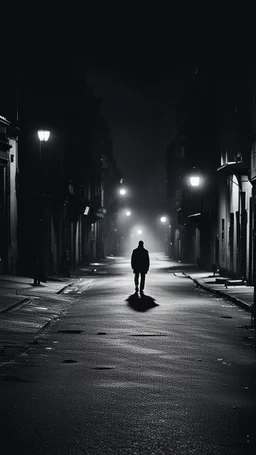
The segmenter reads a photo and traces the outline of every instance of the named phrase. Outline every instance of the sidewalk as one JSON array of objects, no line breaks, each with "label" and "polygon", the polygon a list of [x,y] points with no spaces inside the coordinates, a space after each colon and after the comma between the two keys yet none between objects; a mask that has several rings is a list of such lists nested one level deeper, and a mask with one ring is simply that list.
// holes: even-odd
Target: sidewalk
[{"label": "sidewalk", "polygon": [[39,286],[33,286],[33,277],[28,277],[8,275],[0,275],[0,313],[5,312],[12,308],[26,302],[31,298],[40,296],[41,298],[45,295],[58,294],[62,293],[66,288],[82,277],[92,274],[99,268],[105,265],[115,262],[115,258],[107,258],[99,263],[92,263],[71,271],[70,278],[67,278],[59,276],[48,276],[46,284],[42,282]]},{"label": "sidewalk", "polygon": [[[218,275],[214,276],[209,272],[195,268],[190,270],[185,270],[182,273],[192,279],[197,286],[202,288],[217,295],[228,299],[247,311],[252,312],[253,301],[254,297],[254,286],[238,285],[228,285],[227,289],[224,282],[229,279],[226,277],[222,277]],[[223,281],[224,283],[216,282],[216,278],[218,282],[219,281]]]}]

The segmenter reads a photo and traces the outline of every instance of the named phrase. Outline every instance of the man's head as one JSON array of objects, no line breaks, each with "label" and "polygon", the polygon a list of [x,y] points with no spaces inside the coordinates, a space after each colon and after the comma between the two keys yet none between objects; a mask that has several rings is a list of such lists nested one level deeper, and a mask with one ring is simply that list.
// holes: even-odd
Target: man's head
[{"label": "man's head", "polygon": [[141,239],[138,244],[140,246],[138,247],[143,247],[144,245],[144,243]]}]

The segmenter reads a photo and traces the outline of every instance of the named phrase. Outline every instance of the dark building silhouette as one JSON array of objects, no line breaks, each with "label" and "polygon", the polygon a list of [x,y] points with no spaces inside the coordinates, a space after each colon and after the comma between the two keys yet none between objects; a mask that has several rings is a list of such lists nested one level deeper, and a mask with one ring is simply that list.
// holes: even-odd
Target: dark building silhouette
[{"label": "dark building silhouette", "polygon": [[[168,180],[167,189],[167,198],[172,224],[169,247],[169,255],[177,259],[201,264],[209,269],[212,267],[223,275],[244,280],[249,284],[253,284],[254,264],[254,218],[253,187],[255,180],[255,81],[255,69],[249,65],[239,66],[236,61],[234,65],[224,64],[215,70],[209,66],[196,73],[193,81],[184,96],[185,100],[177,105],[177,135],[167,149],[166,158],[166,167]],[[192,173],[200,175],[203,179],[203,186],[195,189],[189,187],[187,177]]]},{"label": "dark building silhouette", "polygon": [[[41,259],[46,276],[55,273],[63,273],[63,261],[68,251],[71,268],[103,258],[105,254],[104,240],[106,227],[104,222],[107,194],[117,183],[119,176],[113,155],[110,133],[107,125],[100,113],[101,100],[95,98],[86,82],[85,75],[76,68],[70,68],[68,64],[58,65],[53,62],[43,69],[33,67],[30,75],[27,69],[20,79],[19,97],[20,151],[19,230],[19,272],[26,274],[33,275],[36,246],[38,239],[37,218],[38,208],[40,204],[42,222],[40,226],[40,243]],[[46,129],[50,131],[49,141],[41,144],[41,160],[40,156],[40,143],[37,136],[38,129]],[[38,190],[38,181],[41,174],[41,188]],[[107,173],[111,176],[105,186]]]}]

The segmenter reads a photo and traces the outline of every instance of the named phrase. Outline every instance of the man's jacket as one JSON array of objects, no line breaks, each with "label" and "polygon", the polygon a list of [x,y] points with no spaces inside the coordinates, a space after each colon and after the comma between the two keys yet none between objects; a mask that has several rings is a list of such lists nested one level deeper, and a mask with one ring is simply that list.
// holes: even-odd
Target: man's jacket
[{"label": "man's jacket", "polygon": [[148,251],[144,247],[140,246],[139,247],[133,250],[131,260],[131,266],[133,270],[134,273],[147,273],[149,269],[150,263]]}]

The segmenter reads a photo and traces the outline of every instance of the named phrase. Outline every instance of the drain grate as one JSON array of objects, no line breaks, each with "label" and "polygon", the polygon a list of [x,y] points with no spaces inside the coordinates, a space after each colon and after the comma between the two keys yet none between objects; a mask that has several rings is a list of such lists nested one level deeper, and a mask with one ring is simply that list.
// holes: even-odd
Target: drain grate
[{"label": "drain grate", "polygon": [[78,334],[82,333],[82,330],[58,330],[58,333],[74,334]]},{"label": "drain grate", "polygon": [[221,318],[233,319],[231,318],[233,317],[228,315],[226,316],[221,316]]}]

